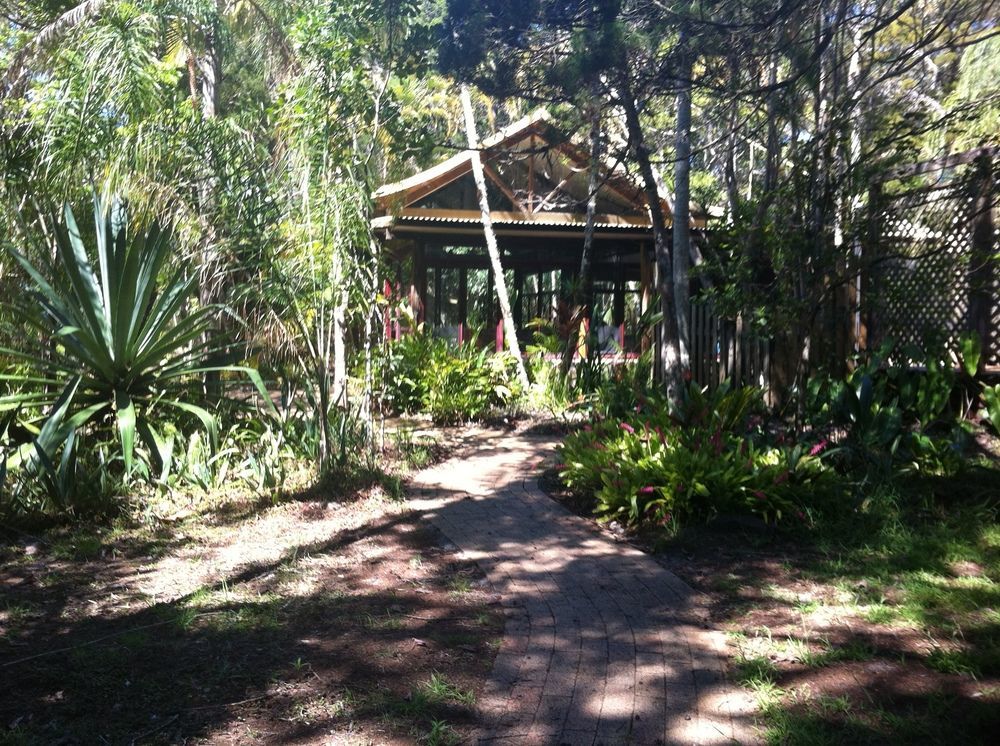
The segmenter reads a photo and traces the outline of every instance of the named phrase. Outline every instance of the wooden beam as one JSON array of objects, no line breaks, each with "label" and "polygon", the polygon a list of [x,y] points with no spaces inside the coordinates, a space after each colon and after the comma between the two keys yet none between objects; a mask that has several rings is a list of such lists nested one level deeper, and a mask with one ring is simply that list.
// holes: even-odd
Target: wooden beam
[{"label": "wooden beam", "polygon": [[514,267],[514,287],[516,295],[513,311],[513,317],[515,325],[519,330],[523,326],[524,314],[524,307],[525,273],[523,269],[519,267]]},{"label": "wooden beam", "polygon": [[512,189],[490,165],[483,163],[483,169],[485,174],[501,191],[510,201],[514,207],[520,211],[526,217],[529,213],[522,201],[518,199]]},{"label": "wooden beam", "polygon": [[433,325],[442,324],[445,317],[443,311],[446,307],[443,296],[443,274],[440,267],[433,267],[434,275],[434,294],[435,300]]},{"label": "wooden beam", "polygon": [[[489,262],[486,257],[471,255],[456,255],[443,257],[429,257],[428,266],[433,268],[475,270],[484,270],[489,268]],[[570,273],[574,268],[578,268],[579,261],[571,258],[562,260],[514,260],[507,258],[512,269],[516,268],[526,272],[548,272],[560,270]],[[593,265],[594,275],[601,279],[613,279],[619,265],[610,263],[601,263]],[[638,268],[622,265],[625,270],[625,276],[628,281],[639,280]]]},{"label": "wooden beam", "polygon": [[[425,197],[457,180],[471,172],[471,165],[466,162],[458,165],[453,169],[432,179],[400,196],[397,203],[405,207],[409,207]],[[391,209],[392,197],[387,197],[384,201],[385,209]]]},{"label": "wooden beam", "polygon": [[889,172],[887,179],[889,180],[925,174],[965,165],[971,164],[981,157],[991,159],[1000,155],[1000,146],[985,146],[915,164],[899,167]]},{"label": "wooden beam", "polygon": [[413,275],[409,295],[411,311],[417,324],[425,321],[427,286],[427,267],[425,259],[426,250],[422,243],[415,245],[412,256],[412,269]]},{"label": "wooden beam", "polygon": [[[606,173],[606,178],[603,179],[603,184],[634,206],[640,209],[646,209],[647,205],[643,191],[639,187],[612,173]],[[558,151],[565,155],[580,166],[585,167],[589,162],[589,155],[570,143],[565,141],[552,146]],[[668,216],[673,214],[668,204],[664,202],[665,211]]]},{"label": "wooden beam", "polygon": [[613,304],[612,321],[613,325],[618,326],[624,324],[625,312],[625,277],[624,266],[620,261],[615,264],[615,272],[613,296]]},{"label": "wooden beam", "polygon": [[533,207],[532,212],[537,213],[560,191],[567,185],[573,174],[566,177],[557,184],[537,205]]},{"label": "wooden beam", "polygon": [[996,300],[996,241],[993,220],[993,203],[994,189],[992,161],[987,155],[977,161],[974,183],[973,212],[971,219],[971,239],[968,312],[969,328],[978,334],[982,348],[980,367],[993,359],[997,342],[992,316],[992,308]]},{"label": "wooden beam", "polygon": [[[459,322],[463,326],[467,324],[468,294],[468,283],[467,270],[464,266],[459,268],[458,310]],[[441,264],[435,265],[439,267],[445,266]]]}]

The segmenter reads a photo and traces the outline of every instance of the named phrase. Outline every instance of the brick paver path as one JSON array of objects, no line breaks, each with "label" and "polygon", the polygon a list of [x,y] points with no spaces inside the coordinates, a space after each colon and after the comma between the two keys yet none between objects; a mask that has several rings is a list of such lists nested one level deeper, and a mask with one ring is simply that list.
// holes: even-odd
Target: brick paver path
[{"label": "brick paver path", "polygon": [[536,482],[537,466],[555,447],[552,439],[482,432],[465,453],[417,475],[411,491],[413,507],[423,511],[464,554],[478,563],[506,607],[507,619],[503,642],[480,706],[483,726],[479,744],[718,744],[751,741],[746,699],[723,682],[719,636],[704,628],[690,588],[647,555],[606,535],[542,494]]}]

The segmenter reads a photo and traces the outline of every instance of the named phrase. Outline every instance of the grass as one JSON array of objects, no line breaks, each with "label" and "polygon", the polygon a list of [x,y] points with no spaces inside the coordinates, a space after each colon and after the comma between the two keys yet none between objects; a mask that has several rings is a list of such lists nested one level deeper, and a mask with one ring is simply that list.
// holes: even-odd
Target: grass
[{"label": "grass", "polygon": [[778,675],[778,670],[774,663],[768,658],[763,656],[754,656],[746,658],[739,658],[735,665],[735,677],[736,681],[755,690],[759,688],[776,682]]},{"label": "grass", "polygon": [[448,587],[451,593],[455,595],[462,595],[470,593],[473,587],[471,579],[466,574],[458,574],[448,580]]},{"label": "grass", "polygon": [[[52,528],[27,543],[19,538],[0,546],[0,584],[10,589],[0,601],[0,663],[12,663],[13,678],[0,675],[0,744],[60,742],[67,734],[84,743],[294,740],[296,727],[346,737],[352,742],[382,742],[386,737],[430,744],[455,744],[466,738],[473,719],[474,686],[491,660],[501,623],[471,572],[427,525],[387,498],[401,494],[401,483],[360,475],[351,487],[315,485],[305,492],[264,499],[244,493],[210,495],[182,515],[159,522]],[[161,722],[167,724],[148,739],[143,735]]]},{"label": "grass", "polygon": [[736,680],[756,694],[765,741],[775,744],[906,743],[982,742],[999,725],[996,702],[985,693],[981,702],[933,692],[906,702],[881,691],[854,687],[849,695],[833,695],[797,685],[775,660],[789,660],[815,670],[887,655],[859,636],[836,646],[827,639],[816,640],[808,631],[811,615],[822,610],[825,615],[859,620],[887,631],[912,629],[925,638],[953,641],[903,656],[936,673],[968,679],[1000,675],[1000,528],[996,520],[999,501],[941,504],[912,483],[879,489],[864,509],[834,524],[822,526],[810,537],[819,551],[798,553],[793,566],[797,576],[829,591],[830,600],[804,599],[778,581],[763,590],[770,603],[799,613],[805,638],[772,639],[769,630],[734,636],[738,653],[734,664]]},{"label": "grass", "polygon": [[963,675],[975,677],[981,674],[980,667],[974,657],[964,650],[948,650],[935,646],[924,662],[930,668],[941,673]]},{"label": "grass", "polygon": [[476,701],[474,693],[470,690],[464,690],[450,683],[436,671],[423,686],[422,691],[428,700],[433,703],[454,702],[472,707]]},{"label": "grass", "polygon": [[427,733],[421,740],[429,746],[453,746],[461,742],[461,737],[450,724],[442,720],[432,720],[430,729]]}]

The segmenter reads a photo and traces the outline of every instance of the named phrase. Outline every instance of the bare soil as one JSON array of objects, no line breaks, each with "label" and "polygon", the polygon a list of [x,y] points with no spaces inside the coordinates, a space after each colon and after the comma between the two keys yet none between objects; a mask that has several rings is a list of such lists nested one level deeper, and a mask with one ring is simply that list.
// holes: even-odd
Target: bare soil
[{"label": "bare soil", "polygon": [[474,566],[461,560],[441,535],[374,486],[344,491],[332,485],[272,502],[245,495],[152,527],[90,528],[32,536],[0,528],[0,743],[413,743],[429,738],[441,743],[459,740],[474,724],[474,698],[492,664],[504,623],[497,601]]}]

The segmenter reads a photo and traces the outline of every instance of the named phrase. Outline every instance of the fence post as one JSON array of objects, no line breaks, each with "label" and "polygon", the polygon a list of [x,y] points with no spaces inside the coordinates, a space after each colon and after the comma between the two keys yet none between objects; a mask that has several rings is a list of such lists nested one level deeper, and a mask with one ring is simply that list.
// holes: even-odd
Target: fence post
[{"label": "fence post", "polygon": [[990,155],[983,155],[975,161],[971,196],[973,203],[971,226],[971,249],[970,254],[968,320],[970,329],[978,334],[982,344],[982,354],[980,360],[980,369],[994,356],[997,339],[991,320],[994,296],[997,291],[996,284],[994,233],[992,214],[993,173]]},{"label": "fence post", "polygon": [[877,340],[876,311],[872,296],[876,285],[874,274],[877,269],[876,264],[881,236],[883,200],[882,183],[875,183],[870,186],[868,198],[868,225],[867,240],[861,248],[860,266],[858,268],[860,278],[857,302],[856,338],[855,345],[859,352],[867,351],[870,340]]}]

